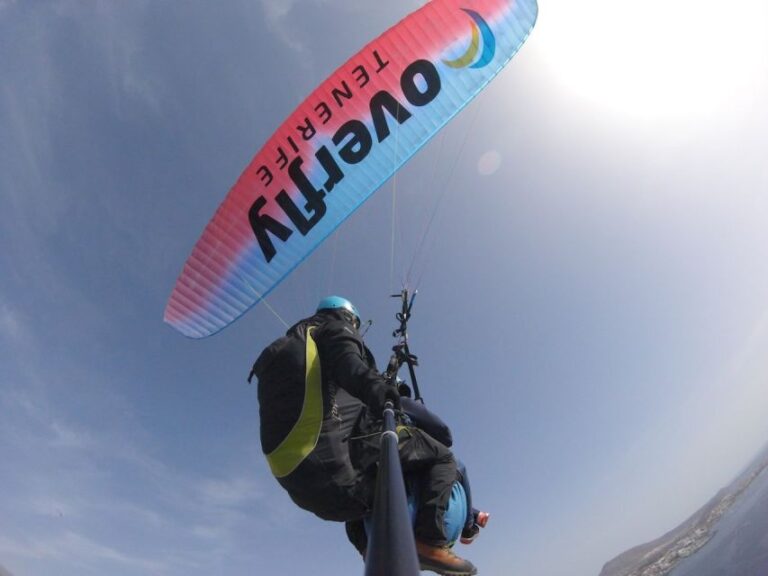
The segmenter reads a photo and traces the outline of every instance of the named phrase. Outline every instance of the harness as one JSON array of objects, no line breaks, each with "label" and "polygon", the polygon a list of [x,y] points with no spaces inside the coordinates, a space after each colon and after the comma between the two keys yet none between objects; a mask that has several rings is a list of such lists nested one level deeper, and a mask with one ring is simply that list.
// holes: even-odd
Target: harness
[{"label": "harness", "polygon": [[323,420],[323,407],[321,366],[316,343],[312,335],[315,327],[308,327],[306,334],[305,359],[305,394],[300,416],[289,433],[277,447],[270,453],[266,457],[273,475],[277,478],[285,477],[292,473],[316,447],[321,431]]}]

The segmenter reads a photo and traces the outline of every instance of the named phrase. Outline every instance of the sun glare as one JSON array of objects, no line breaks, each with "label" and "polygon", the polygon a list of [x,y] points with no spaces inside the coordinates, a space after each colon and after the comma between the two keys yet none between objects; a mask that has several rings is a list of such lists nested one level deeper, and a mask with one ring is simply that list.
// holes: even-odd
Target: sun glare
[{"label": "sun glare", "polygon": [[494,174],[499,168],[501,166],[502,160],[500,153],[496,150],[489,150],[480,157],[477,165],[478,173],[484,176],[488,176]]},{"label": "sun glare", "polygon": [[644,121],[675,118],[699,121],[716,115],[748,111],[765,92],[768,76],[768,3],[763,0],[735,0],[728,2],[709,0],[649,0],[645,2],[628,2],[624,0],[553,0],[542,6],[538,28],[538,47],[559,84],[574,95],[617,113]]}]

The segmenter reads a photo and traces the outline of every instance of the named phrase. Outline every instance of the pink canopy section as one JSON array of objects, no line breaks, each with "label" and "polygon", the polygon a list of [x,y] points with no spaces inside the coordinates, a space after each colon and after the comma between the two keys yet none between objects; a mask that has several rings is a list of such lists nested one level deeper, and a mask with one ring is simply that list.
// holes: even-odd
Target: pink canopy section
[{"label": "pink canopy section", "polygon": [[537,0],[433,0],[395,25],[348,60],[303,101],[256,154],[227,195],[199,239],[180,274],[165,311],[164,320],[186,336],[198,338],[214,334],[244,314],[276,286],[422,146],[485,87],[522,46],[536,22]]}]

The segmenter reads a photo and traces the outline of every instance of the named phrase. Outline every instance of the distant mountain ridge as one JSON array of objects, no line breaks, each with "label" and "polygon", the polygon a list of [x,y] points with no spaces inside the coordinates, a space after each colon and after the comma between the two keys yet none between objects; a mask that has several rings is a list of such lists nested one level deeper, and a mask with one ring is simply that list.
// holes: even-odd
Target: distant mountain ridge
[{"label": "distant mountain ridge", "polygon": [[[654,541],[632,548],[608,562],[600,572],[600,576],[665,576],[672,573],[677,567],[683,568],[687,558],[691,559],[715,537],[721,520],[743,497],[749,489],[760,490],[754,497],[768,509],[768,447],[766,447],[754,461],[728,486],[720,491],[699,510],[679,526]],[[754,555],[754,560],[744,559],[743,564],[753,564],[768,558],[768,534],[763,534],[764,526],[747,517],[737,529],[743,532],[721,535],[723,541],[729,537],[728,544],[732,551],[735,538],[747,539],[751,534],[743,531],[743,526],[762,532],[751,536],[757,545],[750,545],[750,553]],[[753,572],[733,572],[728,570],[728,576],[754,576]],[[748,515],[750,510],[743,510],[741,515]],[[763,566],[768,575],[768,562]]]}]

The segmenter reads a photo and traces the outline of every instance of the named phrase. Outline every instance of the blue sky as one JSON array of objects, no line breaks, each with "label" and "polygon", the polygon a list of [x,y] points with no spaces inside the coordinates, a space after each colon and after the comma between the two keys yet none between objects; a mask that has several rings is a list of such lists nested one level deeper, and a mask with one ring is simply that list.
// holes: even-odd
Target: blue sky
[{"label": "blue sky", "polygon": [[[693,2],[541,1],[538,27],[520,53],[483,94],[274,292],[267,302],[218,336],[201,341],[186,340],[161,322],[163,308],[181,266],[211,214],[259,146],[312,88],[363,44],[418,6],[418,2],[321,1],[111,2],[0,0],[0,462],[0,564],[17,576],[228,574],[358,574],[363,567],[339,527],[296,510],[269,473],[259,449],[256,392],[244,380],[258,351],[330,292],[346,295],[374,322],[366,338],[383,365],[388,357],[396,303],[388,297],[406,277],[420,290],[410,333],[426,401],[453,426],[457,452],[469,467],[478,504],[493,513],[491,524],[476,544],[460,550],[486,574],[593,575],[615,554],[672,528],[729,481],[768,440],[768,172],[764,158],[768,143],[768,9],[759,1]],[[416,250],[435,205],[438,209],[421,253]]]}]

